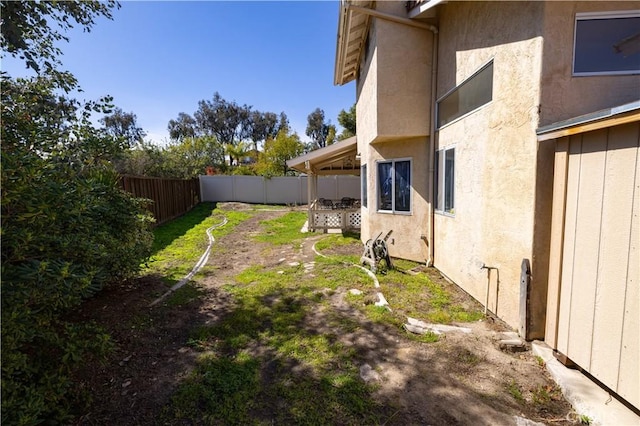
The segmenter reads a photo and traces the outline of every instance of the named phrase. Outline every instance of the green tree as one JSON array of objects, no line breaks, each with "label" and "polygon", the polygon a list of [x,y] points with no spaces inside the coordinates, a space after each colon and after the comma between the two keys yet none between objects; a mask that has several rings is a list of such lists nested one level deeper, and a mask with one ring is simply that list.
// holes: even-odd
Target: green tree
[{"label": "green tree", "polygon": [[180,143],[169,145],[166,150],[166,160],[165,164],[171,166],[170,170],[165,169],[165,173],[169,172],[170,177],[187,179],[196,177],[205,174],[207,166],[211,166],[217,169],[224,169],[224,147],[212,136],[202,136],[193,138],[186,138]]},{"label": "green tree", "polygon": [[268,139],[265,144],[264,152],[256,165],[256,172],[260,175],[268,177],[275,176],[284,176],[288,174],[287,161],[300,155],[304,152],[304,145],[301,141],[297,133],[290,134],[287,130],[281,130],[275,139]]},{"label": "green tree", "polygon": [[338,136],[338,140],[343,140],[356,135],[356,103],[348,110],[350,111],[341,110],[338,115],[337,119],[339,124],[343,127],[343,131]]},{"label": "green tree", "polygon": [[276,137],[278,130],[278,117],[275,113],[269,112],[251,111],[250,115],[250,119],[248,123],[249,129],[249,134],[250,138],[253,143],[255,152],[258,152],[259,148],[258,146],[259,142],[263,142],[270,138]]},{"label": "green tree", "polygon": [[335,136],[335,127],[329,121],[325,121],[325,114],[323,110],[317,107],[313,112],[309,114],[307,118],[308,122],[306,129],[306,135],[312,139],[312,149],[317,149],[322,148],[328,145],[328,138],[332,130]]},{"label": "green tree", "polygon": [[169,135],[172,140],[180,141],[184,138],[192,138],[198,136],[197,124],[195,119],[189,115],[183,112],[180,112],[177,119],[169,121],[168,126]]},{"label": "green tree", "polygon": [[198,104],[198,109],[194,115],[196,121],[197,127],[202,134],[215,136],[222,144],[235,146],[240,142],[249,138],[250,132],[250,119],[251,107],[246,105],[239,106],[236,102],[224,100],[219,93],[215,91],[213,101],[201,100]]},{"label": "green tree", "polygon": [[83,27],[85,31],[89,32],[99,17],[112,18],[112,9],[121,7],[119,3],[113,0],[101,1],[20,1],[2,0],[0,4],[0,15],[2,19],[0,43],[3,51],[24,60],[27,67],[41,73],[43,66],[45,72],[52,72],[60,62],[58,58],[62,52],[55,44],[61,40],[66,41],[70,39],[64,34],[74,27],[74,22]]},{"label": "green tree", "polygon": [[142,142],[146,134],[143,129],[137,126],[137,117],[133,112],[125,113],[121,108],[115,108],[112,113],[100,119],[100,121],[109,135],[120,140],[125,144],[131,147]]},{"label": "green tree", "polygon": [[240,166],[243,158],[247,157],[249,153],[249,148],[246,143],[241,141],[236,144],[225,144],[224,146],[225,152],[229,157],[231,167],[235,164],[236,166]]},{"label": "green tree", "polygon": [[209,166],[222,171],[226,170],[224,147],[218,142],[214,136],[185,137],[179,141],[175,141],[166,147],[162,147],[149,143],[140,144],[127,151],[117,163],[117,169],[122,174],[155,177],[183,179],[189,179],[204,174]]}]

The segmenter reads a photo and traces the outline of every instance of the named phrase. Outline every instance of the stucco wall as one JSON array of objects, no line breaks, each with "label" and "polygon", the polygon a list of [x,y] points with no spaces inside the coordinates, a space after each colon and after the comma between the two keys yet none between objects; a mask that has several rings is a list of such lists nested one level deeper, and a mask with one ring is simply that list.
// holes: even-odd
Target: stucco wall
[{"label": "stucco wall", "polygon": [[[427,244],[420,237],[427,234],[428,214],[427,196],[428,189],[427,162],[428,148],[427,139],[423,137],[369,145],[368,158],[368,196],[369,200],[367,209],[363,209],[363,224],[361,230],[361,239],[366,241],[381,232],[385,235],[389,230],[394,230],[388,242],[389,252],[392,257],[397,257],[421,262],[425,262],[428,256]],[[411,213],[376,213],[377,197],[377,179],[376,160],[411,159],[411,179],[412,183],[411,198]]]},{"label": "stucco wall", "polygon": [[[492,271],[488,308],[515,328],[519,326],[520,270],[522,259],[534,257],[533,231],[537,173],[552,174],[552,153],[546,153],[550,158],[539,158],[535,131],[538,121],[539,86],[542,52],[542,40],[537,22],[542,15],[543,3],[501,2],[499,7],[492,3],[466,2],[449,2],[441,8],[438,80],[438,97],[442,96],[491,60],[494,67],[493,100],[469,115],[442,128],[438,133],[438,149],[455,145],[455,213],[454,217],[435,214],[435,266],[474,297],[485,303],[488,271],[480,269],[483,264],[498,268],[499,272]],[[546,283],[546,271],[538,271],[543,279]]]},{"label": "stucco wall", "polygon": [[367,42],[369,49],[365,49],[365,56],[360,67],[360,75],[357,81],[356,104],[357,136],[358,152],[364,154],[368,144],[376,137],[378,124],[377,123],[378,114],[377,109],[378,104],[377,99],[377,87],[378,83],[377,66],[378,54],[376,29],[377,31],[377,22],[373,20],[370,27]]},{"label": "stucco wall", "polygon": [[[387,138],[423,136],[429,134],[429,124],[431,96],[431,82],[433,33],[428,30],[379,19],[376,23],[379,35],[377,44],[378,56],[378,122],[377,136],[381,141]],[[390,13],[397,15],[407,13],[403,2],[378,2],[378,10],[390,9]]]},{"label": "stucco wall", "polygon": [[[366,241],[381,232],[393,231],[389,246],[390,256],[424,262],[428,257],[427,245],[420,237],[428,233],[428,155],[428,135],[430,123],[431,81],[431,66],[433,47],[433,39],[430,31],[376,18],[372,22],[368,43],[368,53],[361,67],[360,77],[357,83],[357,103],[356,110],[358,133],[358,148],[362,164],[367,164],[368,182],[368,207],[362,209],[361,239]],[[376,161],[382,159],[394,159],[411,158],[412,199],[411,214],[378,213],[376,207],[377,199],[376,186],[377,172]],[[377,2],[377,10],[398,16],[406,16],[405,2]]]},{"label": "stucco wall", "polygon": [[638,9],[638,1],[606,1],[558,2],[545,2],[543,32],[545,40],[543,52],[543,71],[541,85],[541,126],[566,119],[634,101],[640,98],[640,75],[586,76],[572,76],[572,69],[575,23],[575,14],[585,12],[620,11]]},{"label": "stucco wall", "polygon": [[[376,17],[372,22],[368,44],[367,57],[362,65],[357,87],[357,105],[356,109],[358,133],[358,137],[366,143],[374,141],[387,140],[427,135],[429,131],[430,103],[431,99],[431,71],[433,34],[428,30],[389,21]],[[405,2],[377,2],[377,10],[398,16],[406,16]]]}]

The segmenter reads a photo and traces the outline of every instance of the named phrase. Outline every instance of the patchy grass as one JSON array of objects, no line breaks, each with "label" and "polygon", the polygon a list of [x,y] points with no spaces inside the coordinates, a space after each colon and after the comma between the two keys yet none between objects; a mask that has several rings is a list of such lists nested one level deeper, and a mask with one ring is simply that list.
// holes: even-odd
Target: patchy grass
[{"label": "patchy grass", "polygon": [[215,203],[201,203],[189,212],[176,220],[160,226],[154,230],[154,244],[151,256],[142,273],[161,275],[168,285],[174,284],[188,274],[206,249],[209,242],[206,230],[214,225],[222,223],[225,216],[228,220],[227,224],[211,231],[215,239],[232,231],[236,225],[249,217],[251,213],[230,211],[222,214],[215,209]]},{"label": "patchy grass", "polygon": [[[339,262],[318,259],[317,269],[323,272],[311,280],[302,266],[279,265],[271,269],[256,266],[247,268],[224,287],[234,298],[235,308],[213,325],[199,327],[193,331],[188,344],[202,352],[197,367],[180,387],[164,414],[164,419],[169,423],[177,421],[216,424],[376,424],[388,416],[388,409],[377,404],[371,395],[375,388],[361,380],[354,350],[341,344],[335,334],[318,333],[316,327],[305,322],[311,312],[321,309],[327,295],[354,276],[359,286],[365,285],[366,274],[356,268],[346,268]],[[296,244],[301,237],[299,227],[305,216],[296,213],[283,216],[280,220],[263,222],[279,236],[266,238],[273,244]],[[335,313],[327,318],[336,333],[346,333],[359,326],[353,319]],[[262,418],[261,413],[269,413],[278,412],[277,418]]]},{"label": "patchy grass", "polygon": [[[331,235],[324,236],[315,246],[329,258],[317,257],[311,275],[302,265],[283,262],[270,267],[260,266],[248,267],[224,284],[225,298],[232,300],[215,322],[194,328],[188,338],[188,345],[197,350],[197,365],[181,383],[159,420],[159,424],[347,424],[386,424],[400,411],[389,402],[383,403],[376,391],[380,385],[366,383],[360,376],[359,367],[367,356],[340,337],[365,327],[350,310],[331,309],[330,300],[335,293],[345,293],[346,302],[361,310],[374,323],[391,326],[401,332],[407,316],[427,321],[444,323],[472,321],[482,318],[480,305],[471,304],[444,280],[429,272],[412,272],[425,269],[417,263],[395,260],[396,268],[378,276],[381,287],[376,289],[366,271],[351,265],[358,264],[362,246],[357,235]],[[260,222],[267,231],[264,235],[249,237],[268,244],[269,250],[286,252],[282,246],[298,247],[305,236],[299,231],[307,215],[303,212],[289,212],[277,219]],[[481,356],[461,347],[448,352],[448,356],[460,371],[470,373],[486,360]],[[186,306],[200,296],[200,288],[190,283],[166,301],[173,306]],[[518,381],[499,384],[504,386],[501,397],[512,406],[509,395],[525,408],[527,403]],[[537,407],[542,407],[555,397],[551,390],[540,387],[526,392],[528,402],[532,399]],[[224,211],[231,223],[216,232],[230,232],[239,222],[253,216],[253,211]],[[422,335],[406,334],[413,342],[428,343],[437,341],[439,336],[432,333]],[[178,252],[186,257],[187,251],[173,248],[186,234],[177,237],[158,253]],[[215,211],[194,226],[202,231],[221,216]],[[383,292],[393,310],[374,305],[377,291]],[[224,248],[214,246],[214,253],[223,253]],[[362,294],[347,293],[350,288],[360,290]],[[141,317],[140,326],[146,325]]]},{"label": "patchy grass", "polygon": [[345,262],[352,264],[359,264],[363,249],[363,244],[361,243],[359,234],[353,233],[344,233],[342,234],[331,234],[316,243],[316,249],[320,252],[328,256],[333,260]]},{"label": "patchy grass", "polygon": [[264,242],[268,242],[275,245],[281,245],[294,243],[304,238],[305,234],[299,232],[307,219],[307,215],[306,212],[290,212],[275,220],[267,220],[260,223],[265,227],[265,233],[256,236],[256,240]]},{"label": "patchy grass", "polygon": [[[347,294],[346,300],[354,306],[364,311],[370,320],[379,323],[386,323],[395,327],[401,327],[409,316],[429,322],[449,324],[457,322],[469,322],[476,321],[484,317],[480,304],[465,306],[456,301],[456,289],[444,280],[434,280],[431,275],[423,272],[415,273],[411,271],[422,265],[415,262],[394,258],[394,268],[377,275],[380,285],[379,289],[374,288],[371,279],[363,270],[346,265],[359,264],[362,246],[358,235],[344,235],[334,234],[326,237],[316,243],[316,249],[330,257],[316,259],[324,273],[320,280],[325,280],[324,286],[335,289],[338,284],[347,289],[358,289],[364,293],[357,295]],[[430,333],[421,336],[407,333],[412,340],[428,343],[438,341],[438,335]],[[393,310],[375,306],[378,291],[384,295]]]},{"label": "patchy grass", "polygon": [[201,357],[197,367],[186,380],[173,397],[172,416],[176,419],[187,419],[200,420],[207,424],[218,424],[222,418],[225,424],[246,424],[250,417],[250,411],[254,404],[254,399],[260,391],[260,361],[245,353],[240,353],[233,357],[219,357],[212,354],[208,354]]},{"label": "patchy grass", "polygon": [[458,290],[454,288],[443,280],[436,281],[426,273],[406,273],[419,264],[406,261],[396,261],[396,268],[390,271],[385,275],[378,277],[383,293],[394,310],[400,315],[421,319],[427,322],[449,324],[459,322],[471,322],[484,318],[480,305],[464,306],[456,302],[455,294]]}]

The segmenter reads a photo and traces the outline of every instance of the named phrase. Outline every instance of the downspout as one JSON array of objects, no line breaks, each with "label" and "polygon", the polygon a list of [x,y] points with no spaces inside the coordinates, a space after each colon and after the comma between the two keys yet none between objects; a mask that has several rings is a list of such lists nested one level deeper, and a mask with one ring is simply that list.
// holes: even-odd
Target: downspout
[{"label": "downspout", "polygon": [[421,235],[420,237],[428,245],[428,253],[427,266],[433,266],[434,252],[434,193],[433,183],[434,177],[435,129],[435,117],[437,76],[438,56],[438,27],[411,19],[385,13],[372,9],[356,6],[350,3],[345,3],[345,10],[351,12],[358,12],[382,19],[427,30],[433,32],[433,41],[431,87],[431,114],[429,138],[429,173],[430,185],[428,185],[428,198],[429,236]]},{"label": "downspout", "polygon": [[435,170],[434,166],[435,150],[436,104],[437,77],[438,57],[438,30],[433,32],[433,51],[431,85],[431,115],[429,141],[429,170],[428,177],[429,181],[428,190],[428,210],[429,222],[428,253],[427,266],[431,268],[434,264],[434,233],[435,229],[434,224],[435,214],[434,201],[434,176]]}]

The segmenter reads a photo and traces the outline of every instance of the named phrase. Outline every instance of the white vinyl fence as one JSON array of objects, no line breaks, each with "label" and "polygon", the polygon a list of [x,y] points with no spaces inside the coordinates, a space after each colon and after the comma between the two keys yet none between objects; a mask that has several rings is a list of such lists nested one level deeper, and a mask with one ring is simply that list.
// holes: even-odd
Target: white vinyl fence
[{"label": "white vinyl fence", "polygon": [[[212,176],[202,175],[200,179],[201,200],[208,202],[242,202],[256,204],[292,204],[301,205],[308,204],[307,176],[291,177],[274,177],[269,179],[256,176],[229,175],[216,175]],[[335,176],[318,177],[317,197],[335,200],[339,200],[344,197],[360,199],[360,176],[337,175]]]}]

